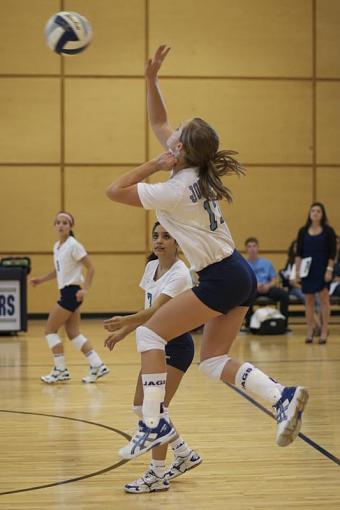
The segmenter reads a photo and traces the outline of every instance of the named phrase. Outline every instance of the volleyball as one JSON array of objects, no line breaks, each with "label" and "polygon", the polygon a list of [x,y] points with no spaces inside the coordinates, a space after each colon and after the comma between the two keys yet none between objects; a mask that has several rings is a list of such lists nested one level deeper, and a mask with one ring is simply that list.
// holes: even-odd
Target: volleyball
[{"label": "volleyball", "polygon": [[81,15],[75,12],[62,11],[55,14],[49,19],[45,27],[45,35],[48,46],[56,53],[64,55],[75,55],[85,50],[90,43],[92,38],[92,29],[91,25],[87,19]]}]

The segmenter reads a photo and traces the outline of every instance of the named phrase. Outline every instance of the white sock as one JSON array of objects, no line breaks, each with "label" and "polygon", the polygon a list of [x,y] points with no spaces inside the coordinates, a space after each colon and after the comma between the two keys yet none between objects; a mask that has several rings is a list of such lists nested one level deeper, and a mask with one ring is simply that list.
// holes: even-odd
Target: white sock
[{"label": "white sock", "polygon": [[161,478],[164,476],[166,463],[165,460],[158,460],[152,459],[151,464],[150,462],[150,467],[156,475],[157,476]]},{"label": "white sock", "polygon": [[235,386],[246,391],[250,391],[267,401],[273,406],[281,397],[281,394],[284,387],[255,367],[247,362],[241,365],[235,377]]},{"label": "white sock", "polygon": [[165,388],[167,373],[142,374],[142,378],[144,394],[143,406],[142,408],[144,421],[147,427],[154,428],[158,426],[161,410],[161,405],[164,401],[165,393]]},{"label": "white sock", "polygon": [[192,450],[189,448],[187,444],[182,437],[178,437],[178,439],[177,439],[171,443],[171,447],[173,451],[174,456],[177,457],[185,457],[189,456]]},{"label": "white sock", "polygon": [[61,370],[65,370],[66,368],[66,364],[64,354],[54,354],[53,356],[54,360],[54,364],[57,369]]},{"label": "white sock", "polygon": [[88,352],[85,355],[90,366],[91,367],[98,367],[103,364],[101,359],[98,355],[95,350],[92,350]]}]

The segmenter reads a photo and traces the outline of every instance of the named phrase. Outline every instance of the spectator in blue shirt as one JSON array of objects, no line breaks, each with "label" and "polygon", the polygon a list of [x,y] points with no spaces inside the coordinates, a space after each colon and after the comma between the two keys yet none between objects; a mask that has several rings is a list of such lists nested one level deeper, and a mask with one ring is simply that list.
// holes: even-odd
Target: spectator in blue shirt
[{"label": "spectator in blue shirt", "polygon": [[[289,296],[288,292],[278,286],[277,274],[271,261],[265,258],[259,257],[259,241],[254,237],[249,237],[245,242],[245,246],[248,256],[247,261],[254,271],[258,282],[257,297],[261,296],[265,296],[275,301],[280,303],[280,312],[286,319],[286,328],[288,323],[288,316]],[[252,306],[250,307],[246,317],[246,326],[249,327],[250,319],[253,312]]]}]

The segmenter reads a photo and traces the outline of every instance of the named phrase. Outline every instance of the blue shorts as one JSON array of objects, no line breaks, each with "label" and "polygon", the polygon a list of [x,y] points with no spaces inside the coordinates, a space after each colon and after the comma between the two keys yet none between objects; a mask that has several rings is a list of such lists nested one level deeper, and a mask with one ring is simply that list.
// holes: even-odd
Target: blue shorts
[{"label": "blue shorts", "polygon": [[57,303],[63,308],[69,311],[74,312],[82,303],[81,301],[77,301],[76,297],[76,293],[82,288],[78,285],[70,285],[65,287],[60,290],[61,295],[60,298]]},{"label": "blue shorts", "polygon": [[235,250],[232,255],[219,262],[213,263],[202,270],[198,272],[199,280],[198,286],[192,289],[196,296],[208,307],[223,314],[227,313],[232,309],[239,306],[249,307],[255,299],[257,291],[257,280],[254,272],[244,258]]},{"label": "blue shorts", "polygon": [[194,343],[190,333],[186,333],[169,341],[166,345],[165,349],[166,361],[168,365],[172,366],[185,373],[188,369],[193,361],[194,355]]}]

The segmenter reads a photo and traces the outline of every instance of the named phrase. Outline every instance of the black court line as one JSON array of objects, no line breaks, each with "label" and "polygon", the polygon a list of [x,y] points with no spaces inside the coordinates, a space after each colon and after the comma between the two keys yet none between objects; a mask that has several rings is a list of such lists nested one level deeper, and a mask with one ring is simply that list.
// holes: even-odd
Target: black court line
[{"label": "black court line", "polygon": [[[31,491],[38,490],[83,480],[103,474],[116,469],[129,461],[123,459],[110,466],[88,474],[69,479],[36,486],[8,491],[4,492],[0,492],[0,496]],[[85,423],[110,430],[122,436],[128,440],[132,439],[130,435],[118,429],[102,424],[82,419],[56,415],[41,413],[28,412],[22,411],[4,410],[0,409],[0,412],[7,413],[28,415],[49,417]]]},{"label": "black court line", "polygon": [[[317,443],[304,434],[300,432],[297,436],[311,446],[320,453],[335,463],[340,467],[340,459],[334,455]],[[243,397],[251,403],[256,407],[275,420],[274,414],[272,413],[258,402],[250,396],[234,386],[226,382],[224,383],[233,390]]]}]

